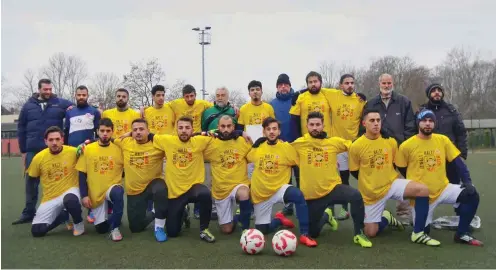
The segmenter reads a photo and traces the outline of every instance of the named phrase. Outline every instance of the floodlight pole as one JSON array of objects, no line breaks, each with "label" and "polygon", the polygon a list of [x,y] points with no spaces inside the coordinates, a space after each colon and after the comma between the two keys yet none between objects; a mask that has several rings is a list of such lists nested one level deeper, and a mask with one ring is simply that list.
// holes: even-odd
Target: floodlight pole
[{"label": "floodlight pole", "polygon": [[210,34],[206,32],[212,28],[208,26],[207,25],[204,29],[200,29],[199,27],[194,28],[191,30],[199,32],[199,43],[202,47],[202,91],[201,89],[202,94],[202,98],[205,100],[208,94],[205,87],[205,45],[210,45],[211,43]]}]

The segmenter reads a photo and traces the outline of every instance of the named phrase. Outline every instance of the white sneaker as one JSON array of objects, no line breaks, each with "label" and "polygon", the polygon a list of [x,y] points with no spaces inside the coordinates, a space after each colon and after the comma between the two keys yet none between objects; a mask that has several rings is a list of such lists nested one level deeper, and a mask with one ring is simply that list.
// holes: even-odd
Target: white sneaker
[{"label": "white sneaker", "polygon": [[73,235],[75,236],[79,236],[83,234],[85,230],[84,226],[84,222],[79,222],[81,223],[75,224],[73,226]]},{"label": "white sneaker", "polygon": [[123,237],[119,229],[120,228],[115,228],[110,232],[110,236],[111,240],[117,242],[117,241],[121,241],[123,238]]}]

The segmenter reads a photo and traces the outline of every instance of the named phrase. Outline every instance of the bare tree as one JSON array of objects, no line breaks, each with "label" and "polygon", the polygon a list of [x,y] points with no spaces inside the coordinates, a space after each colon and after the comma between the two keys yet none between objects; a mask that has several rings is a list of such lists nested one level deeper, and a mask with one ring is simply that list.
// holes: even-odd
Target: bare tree
[{"label": "bare tree", "polygon": [[97,73],[93,78],[92,82],[90,85],[90,103],[97,104],[102,110],[106,110],[114,107],[115,103],[115,92],[119,87],[122,83],[117,75],[113,73]]},{"label": "bare tree", "polygon": [[48,65],[42,69],[41,73],[42,75],[51,79],[54,89],[54,93],[59,97],[73,100],[75,89],[81,81],[87,77],[86,63],[78,57],[71,55],[67,55],[61,52],[50,56]]},{"label": "bare tree", "polygon": [[131,103],[137,106],[147,107],[152,105],[151,90],[153,86],[162,82],[165,78],[165,74],[162,69],[160,64],[158,63],[158,59],[154,58],[149,60],[145,63],[143,62],[135,63],[131,63],[131,68],[130,72],[124,75],[124,84],[130,92],[131,97]]},{"label": "bare tree", "polygon": [[18,113],[24,104],[33,94],[38,92],[37,85],[37,79],[35,73],[32,69],[27,69],[23,75],[21,85],[14,85],[6,84],[4,87],[4,82],[2,82],[2,102],[8,106],[14,109]]},{"label": "bare tree", "polygon": [[340,68],[335,62],[331,61],[324,61],[326,62],[322,62],[320,66],[319,71],[322,76],[322,87],[331,88],[335,88],[337,87],[340,76],[341,76],[339,72]]},{"label": "bare tree", "polygon": [[[236,89],[234,90],[229,90],[229,103],[234,107],[239,108],[246,103],[247,103],[248,99],[244,96],[242,92]],[[215,95],[210,95],[209,101],[214,102],[215,100]]]},{"label": "bare tree", "polygon": [[166,95],[165,99],[168,101],[169,101],[181,98],[183,97],[182,90],[186,83],[184,80],[177,80],[175,84],[170,87],[167,88],[166,92],[165,96]]},{"label": "bare tree", "polygon": [[82,60],[74,56],[68,56],[66,64],[66,73],[67,85],[69,89],[70,96],[73,100],[75,97],[75,92],[77,87],[80,86],[81,82],[85,80],[88,76],[86,65]]}]

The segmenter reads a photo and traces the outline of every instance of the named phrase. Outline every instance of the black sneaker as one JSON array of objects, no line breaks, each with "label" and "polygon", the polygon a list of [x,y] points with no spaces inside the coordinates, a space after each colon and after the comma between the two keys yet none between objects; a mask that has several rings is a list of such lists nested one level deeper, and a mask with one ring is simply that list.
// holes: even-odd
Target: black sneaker
[{"label": "black sneaker", "polygon": [[215,238],[211,232],[207,229],[200,231],[200,238],[205,241],[209,243],[213,243],[215,242]]},{"label": "black sneaker", "polygon": [[33,217],[23,216],[22,215],[19,219],[13,222],[12,221],[12,225],[17,225],[22,224],[31,223],[33,219]]},{"label": "black sneaker", "polygon": [[466,233],[462,235],[455,234],[454,241],[457,243],[465,244],[475,246],[483,246],[483,242],[474,238],[471,234],[467,233]]}]

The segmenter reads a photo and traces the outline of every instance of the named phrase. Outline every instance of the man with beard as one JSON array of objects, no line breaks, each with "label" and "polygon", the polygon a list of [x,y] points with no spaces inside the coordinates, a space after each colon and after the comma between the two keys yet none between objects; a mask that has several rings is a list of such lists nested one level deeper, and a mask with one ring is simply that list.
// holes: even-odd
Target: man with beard
[{"label": "man with beard", "polygon": [[332,230],[337,230],[338,225],[332,214],[331,209],[327,208],[330,205],[341,203],[351,204],[351,214],[353,218],[354,226],[354,243],[364,247],[372,247],[372,243],[365,235],[363,231],[364,227],[364,203],[360,192],[354,188],[348,185],[343,185],[335,166],[338,154],[348,151],[352,142],[339,137],[328,138],[327,134],[323,131],[325,127],[323,123],[324,116],[319,112],[312,112],[308,114],[306,121],[308,133],[294,141],[291,145],[295,148],[300,162],[298,164],[301,173],[300,188],[305,198],[308,207],[309,219],[309,233],[311,237],[315,238],[319,236],[320,232],[325,224],[329,224]]},{"label": "man with beard", "polygon": [[202,128],[202,115],[205,110],[213,106],[212,103],[205,100],[196,100],[196,92],[195,88],[191,85],[187,84],[182,89],[183,98],[178,99],[168,102],[173,111],[175,115],[175,119],[179,119],[183,116],[189,116],[193,121],[193,132],[201,132]]},{"label": "man with beard", "polygon": [[169,237],[178,237],[185,217],[185,208],[188,203],[198,203],[199,208],[200,230],[200,238],[209,243],[215,242],[215,237],[208,229],[211,217],[212,207],[212,199],[210,190],[203,184],[205,173],[204,159],[203,152],[212,142],[213,137],[197,136],[193,136],[193,120],[186,116],[181,116],[176,123],[177,135],[153,135],[153,144],[157,150],[165,154],[167,160],[165,172],[168,191],[168,201],[167,222],[166,224]]},{"label": "man with beard", "polygon": [[379,234],[388,226],[397,228],[403,231],[403,226],[389,211],[384,210],[388,200],[392,199],[397,200],[401,200],[408,198],[415,200],[415,207],[417,214],[413,231],[411,238],[411,242],[433,246],[437,246],[441,243],[431,238],[424,231],[428,210],[428,197],[429,191],[426,185],[413,181],[399,178],[399,173],[395,170],[394,163],[395,156],[397,155],[397,143],[395,139],[381,136],[381,117],[379,111],[375,110],[366,110],[363,115],[363,125],[366,131],[364,135],[354,141],[349,150],[350,157],[349,162],[350,170],[353,176],[358,179],[358,189],[362,195],[365,205],[365,234],[369,237],[374,237]]},{"label": "man with beard", "polygon": [[[461,152],[461,157],[466,161],[468,153],[467,142],[467,133],[461,115],[454,105],[444,101],[444,88],[438,84],[431,84],[426,89],[426,94],[429,100],[427,103],[420,106],[419,111],[426,109],[432,110],[436,116],[436,119],[444,119],[436,124],[434,130],[435,133],[442,134],[449,138]],[[449,162],[446,166],[446,173],[449,181],[453,184],[460,184],[460,178],[456,172],[456,164]]]},{"label": "man with beard", "polygon": [[[23,165],[24,169],[28,168],[34,156],[39,152],[47,147],[44,139],[44,133],[50,126],[56,126],[63,130],[63,123],[66,111],[71,109],[73,105],[70,101],[59,98],[52,92],[52,82],[48,79],[41,79],[38,83],[38,93],[33,94],[23,106],[19,115],[18,128],[17,132],[20,151],[22,154]],[[26,173],[25,178],[25,206],[19,219],[13,222],[12,225],[27,223],[32,221],[35,214],[38,197],[39,178],[28,182],[28,176]]]},{"label": "man with beard", "polygon": [[[252,206],[250,200],[250,195],[249,182],[247,174],[247,164],[246,157],[252,146],[244,139],[240,137],[240,131],[235,131],[235,124],[233,118],[228,115],[223,115],[218,122],[218,130],[215,131],[217,138],[212,141],[205,150],[204,155],[206,160],[210,161],[213,176],[212,181],[212,195],[217,209],[218,217],[218,221],[222,233],[229,234],[233,232],[236,224],[240,221],[242,225],[243,230],[249,229]],[[233,217],[233,211],[236,206],[236,202],[239,202],[240,212]]]},{"label": "man with beard", "polygon": [[272,117],[268,117],[262,122],[264,137],[259,138],[253,145],[252,149],[248,154],[247,158],[249,162],[256,164],[251,181],[251,199],[254,205],[255,221],[255,228],[266,234],[276,231],[282,226],[286,228],[293,228],[294,224],[291,220],[284,216],[282,212],[277,212],[271,221],[273,205],[279,203],[293,203],[295,206],[299,223],[300,235],[299,242],[304,245],[311,247],[317,246],[317,242],[309,236],[309,230],[308,209],[302,192],[297,188],[287,183],[290,176],[292,167],[298,165],[298,158],[295,149],[287,142],[283,142],[279,139],[280,133],[280,123]]},{"label": "man with beard", "polygon": [[[84,154],[79,159],[75,167],[79,172],[79,184],[82,201],[83,206],[91,210],[94,217],[94,223],[96,231],[101,234],[109,233],[109,238],[114,241],[118,241],[122,240],[122,235],[119,229],[123,213],[124,203],[124,189],[121,184],[121,178],[123,170],[123,159],[121,149],[111,141],[114,126],[110,119],[104,118],[99,121],[97,128],[98,136],[98,141],[87,145],[84,149]],[[107,217],[109,202],[112,202],[112,213]]]},{"label": "man with beard", "polygon": [[84,233],[84,223],[81,214],[80,194],[78,186],[78,175],[75,167],[77,160],[76,154],[77,150],[73,147],[63,145],[64,137],[62,129],[56,126],[48,128],[44,135],[44,140],[48,148],[41,151],[35,155],[27,171],[29,181],[36,181],[35,178],[39,178],[42,185],[43,195],[32,224],[31,232],[34,237],[42,237],[62,223],[69,221],[69,214],[74,222],[73,235],[78,236]]},{"label": "man with beard", "polygon": [[[365,110],[378,110],[381,116],[383,133],[386,133],[395,139],[399,145],[416,133],[415,126],[415,117],[412,108],[411,101],[405,96],[394,91],[394,85],[392,76],[388,74],[382,74],[379,78],[379,83],[380,93],[375,97],[369,100],[365,106]],[[403,224],[410,225],[412,221],[411,208],[408,201],[397,201],[396,214]]]},{"label": "man with beard", "polygon": [[102,115],[102,118],[109,118],[113,122],[115,129],[114,128],[113,138],[115,139],[131,131],[131,123],[136,119],[141,118],[140,113],[128,107],[129,94],[128,90],[123,88],[119,88],[116,92],[116,108],[105,110]]},{"label": "man with beard", "polygon": [[161,85],[156,85],[152,87],[151,93],[153,101],[153,105],[145,109],[142,116],[149,123],[150,127],[149,126],[150,133],[157,134],[174,134],[174,128],[175,116],[169,104],[165,104],[165,87]]},{"label": "man with beard", "polygon": [[[441,134],[432,134],[436,124],[436,117],[433,111],[427,110],[423,110],[417,116],[419,131],[417,135],[407,140],[399,147],[399,151],[396,157],[396,164],[407,178],[425,184],[429,190],[429,210],[427,216],[426,226],[424,230],[425,234],[429,232],[434,210],[439,204],[450,204],[459,208],[459,213],[460,217],[458,227],[454,237],[455,242],[465,244],[482,247],[483,243],[472,236],[470,232],[470,224],[476,213],[479,203],[479,195],[472,183],[468,169],[461,156],[461,152],[456,147],[449,138]],[[450,184],[446,176],[446,162],[451,162],[455,163],[457,172],[462,178],[462,184]],[[412,241],[414,241],[415,233],[412,233]],[[414,209],[413,215],[419,214]]]}]

